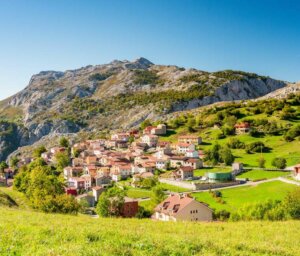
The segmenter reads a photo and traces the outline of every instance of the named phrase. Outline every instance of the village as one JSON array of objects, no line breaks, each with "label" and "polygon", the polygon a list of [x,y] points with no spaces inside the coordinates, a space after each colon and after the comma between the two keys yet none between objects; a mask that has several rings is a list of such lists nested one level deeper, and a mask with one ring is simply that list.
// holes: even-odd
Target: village
[{"label": "village", "polygon": [[[92,209],[96,206],[100,196],[106,189],[112,186],[122,187],[124,180],[133,188],[142,187],[143,182],[155,179],[162,183],[181,188],[181,192],[186,189],[187,193],[176,193],[168,191],[167,198],[156,206],[151,218],[166,221],[172,220],[207,221],[213,221],[213,212],[207,204],[197,201],[189,193],[193,191],[201,191],[227,187],[233,187],[247,183],[247,179],[239,179],[235,177],[244,171],[243,163],[233,162],[231,170],[216,172],[206,172],[202,176],[196,175],[197,170],[205,168],[204,163],[205,151],[198,149],[202,142],[202,138],[193,134],[180,135],[176,144],[161,140],[159,138],[167,133],[167,126],[163,123],[156,126],[148,126],[141,131],[137,130],[124,131],[111,134],[109,139],[88,140],[73,144],[70,148],[70,165],[63,168],[63,176],[66,185],[65,193],[75,197],[77,201]],[[139,209],[139,202],[148,198],[132,198],[125,196],[121,216],[126,218],[135,217]],[[43,152],[40,157],[49,165],[55,164],[57,154],[68,152],[66,147],[58,146],[49,149],[47,152]],[[236,134],[244,134],[250,131],[249,123],[240,123],[235,125]],[[5,168],[4,175],[7,185],[12,182],[15,171],[10,168]],[[18,162],[19,167],[32,162],[33,158],[27,157]],[[300,179],[300,166],[295,166],[294,171],[295,179]]]}]

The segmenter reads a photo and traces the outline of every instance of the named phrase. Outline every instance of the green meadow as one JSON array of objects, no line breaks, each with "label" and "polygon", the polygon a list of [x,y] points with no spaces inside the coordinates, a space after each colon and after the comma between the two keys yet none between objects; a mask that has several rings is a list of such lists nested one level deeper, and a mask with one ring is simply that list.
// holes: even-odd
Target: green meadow
[{"label": "green meadow", "polygon": [[239,208],[246,204],[251,203],[264,202],[270,199],[273,200],[282,200],[288,192],[298,187],[295,185],[284,183],[280,181],[271,181],[269,182],[259,184],[225,189],[220,190],[222,194],[222,198],[224,203],[217,202],[215,198],[208,192],[198,192],[192,194],[197,200],[208,204],[210,208],[218,210],[226,210],[232,212],[236,211]]},{"label": "green meadow", "polygon": [[299,233],[300,221],[272,222],[265,221],[261,222],[196,223],[188,222],[161,222],[149,220],[101,218],[97,219],[86,216],[76,216],[53,214],[47,214],[25,210],[11,209],[3,207],[0,210],[0,255],[10,255],[37,256],[52,255],[56,256],[69,255],[77,256],[82,255],[88,256],[97,255],[152,255],[156,256],[173,255],[226,255],[230,256],[239,255],[264,255],[295,256],[300,255],[299,248],[299,237],[295,234]]}]

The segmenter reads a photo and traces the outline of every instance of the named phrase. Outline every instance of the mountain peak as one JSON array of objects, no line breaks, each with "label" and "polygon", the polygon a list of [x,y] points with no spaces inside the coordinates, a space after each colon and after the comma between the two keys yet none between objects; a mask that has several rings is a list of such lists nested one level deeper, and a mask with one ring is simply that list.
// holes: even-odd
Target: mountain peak
[{"label": "mountain peak", "polygon": [[142,65],[147,65],[148,66],[155,65],[147,59],[143,57],[141,57],[137,59],[133,62],[136,63],[138,63]]}]

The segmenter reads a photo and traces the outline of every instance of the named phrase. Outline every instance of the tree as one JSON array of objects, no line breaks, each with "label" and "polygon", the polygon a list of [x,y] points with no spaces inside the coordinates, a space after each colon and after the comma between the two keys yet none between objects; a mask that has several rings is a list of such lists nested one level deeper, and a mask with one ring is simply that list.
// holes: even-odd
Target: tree
[{"label": "tree", "polygon": [[257,141],[252,143],[251,143],[247,145],[246,145],[245,149],[246,153],[247,153],[250,154],[248,153],[264,152],[266,151],[266,147],[263,142]]},{"label": "tree", "polygon": [[40,156],[41,158],[42,153],[43,153],[47,152],[46,148],[44,146],[40,146],[38,147],[35,149],[34,149],[33,153],[33,157],[39,158]]},{"label": "tree", "polygon": [[288,217],[292,218],[293,219],[300,219],[300,188],[298,188],[288,193],[283,202],[284,208],[286,210]]},{"label": "tree", "polygon": [[56,166],[59,171],[61,171],[70,164],[70,158],[68,154],[68,152],[57,152],[55,156],[55,160]]},{"label": "tree", "polygon": [[257,160],[259,168],[265,168],[265,164],[266,160],[262,157],[258,158]]},{"label": "tree", "polygon": [[113,187],[102,193],[99,199],[96,209],[97,214],[104,217],[115,216],[120,216],[122,212],[122,210],[125,200],[125,193],[122,189],[115,187]]},{"label": "tree", "polygon": [[189,132],[193,132],[196,130],[194,128],[196,124],[196,121],[194,117],[190,117],[187,122],[187,127]]},{"label": "tree", "polygon": [[69,148],[70,145],[68,139],[64,137],[61,137],[59,143],[60,146],[62,147]]},{"label": "tree", "polygon": [[212,148],[212,149],[207,151],[206,158],[206,160],[210,161],[213,165],[217,164],[220,160],[219,149],[220,151],[221,147],[219,144],[215,144]]},{"label": "tree", "polygon": [[17,167],[17,165],[19,161],[19,159],[15,156],[16,157],[12,157],[9,162],[9,164],[11,168],[16,169]]},{"label": "tree", "polygon": [[152,194],[151,198],[154,203],[157,204],[161,202],[165,199],[165,194],[163,188],[159,186],[157,186],[152,188]]},{"label": "tree", "polygon": [[220,150],[219,155],[220,161],[224,162],[227,165],[231,165],[234,161],[234,157],[231,151],[228,147],[224,147]]},{"label": "tree", "polygon": [[1,161],[3,162],[0,162],[0,172],[1,172],[5,171],[3,170],[9,167],[8,166],[6,162],[5,161]]},{"label": "tree", "polygon": [[141,185],[143,188],[150,188],[154,187],[157,183],[157,180],[154,178],[146,178],[142,180]]},{"label": "tree", "polygon": [[279,169],[284,169],[286,168],[286,164],[287,162],[285,158],[279,157],[277,157],[273,159],[272,162],[272,166],[273,166]]},{"label": "tree", "polygon": [[142,130],[149,126],[151,126],[151,121],[148,119],[144,120],[140,125],[140,127]]}]

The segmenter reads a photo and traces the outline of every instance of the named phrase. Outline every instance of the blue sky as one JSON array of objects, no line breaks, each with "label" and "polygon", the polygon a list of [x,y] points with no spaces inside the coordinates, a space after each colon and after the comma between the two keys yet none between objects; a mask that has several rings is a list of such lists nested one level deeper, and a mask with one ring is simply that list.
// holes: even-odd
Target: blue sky
[{"label": "blue sky", "polygon": [[300,1],[254,0],[226,0],[180,0],[113,0],[101,1],[73,0],[51,0],[46,1],[32,0],[0,0],[0,99],[5,98],[24,88],[33,74],[43,70],[63,70],[78,68],[86,65],[107,63],[115,59],[133,59],[142,56],[158,64],[172,64],[185,67],[192,67],[209,71],[215,71],[225,69],[235,69],[253,72],[293,82],[300,80]]}]

